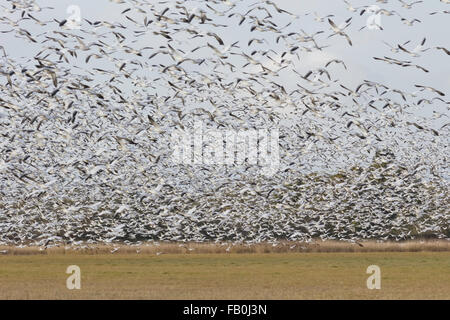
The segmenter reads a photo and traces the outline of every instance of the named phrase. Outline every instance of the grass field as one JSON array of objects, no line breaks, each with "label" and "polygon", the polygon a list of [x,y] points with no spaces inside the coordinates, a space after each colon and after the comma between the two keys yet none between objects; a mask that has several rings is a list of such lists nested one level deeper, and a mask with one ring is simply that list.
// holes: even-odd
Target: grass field
[{"label": "grass field", "polygon": [[[219,254],[215,253],[175,254],[153,254],[121,253],[76,253],[78,252],[45,254],[0,255],[0,299],[450,299],[450,252],[378,252],[240,253]],[[70,265],[78,265],[81,269],[81,290],[67,290],[65,269]],[[365,282],[369,276],[366,272],[367,267],[374,264],[381,268],[381,290],[368,290]]]}]

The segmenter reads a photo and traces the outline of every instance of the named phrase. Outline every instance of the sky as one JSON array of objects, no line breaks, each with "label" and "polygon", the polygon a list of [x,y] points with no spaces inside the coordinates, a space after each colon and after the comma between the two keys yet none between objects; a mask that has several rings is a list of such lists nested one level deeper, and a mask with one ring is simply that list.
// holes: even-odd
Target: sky
[{"label": "sky", "polygon": [[[392,84],[400,89],[411,89],[410,84],[406,79],[436,87],[444,91],[450,88],[450,65],[446,56],[442,51],[430,50],[414,61],[420,65],[429,67],[430,73],[425,73],[417,69],[400,70],[400,67],[388,65],[373,60],[374,56],[380,57],[387,56],[407,60],[411,58],[405,53],[393,54],[383,41],[393,45],[410,41],[407,48],[412,49],[426,37],[426,47],[433,47],[437,46],[450,47],[448,32],[450,25],[448,15],[444,14],[429,15],[428,13],[445,10],[449,10],[450,5],[442,3],[438,0],[428,0],[418,4],[409,9],[402,8],[400,2],[391,0],[385,5],[376,1],[350,1],[355,8],[374,5],[389,10],[395,10],[403,17],[410,20],[417,18],[423,23],[417,23],[412,26],[408,26],[401,22],[398,16],[381,16],[381,25],[384,30],[358,30],[365,25],[369,14],[359,16],[349,11],[346,4],[342,1],[319,0],[315,1],[305,1],[276,0],[277,6],[299,16],[299,26],[307,32],[322,30],[329,34],[330,28],[326,20],[320,23],[312,20],[315,11],[319,16],[333,15],[332,20],[339,24],[353,15],[352,25],[348,29],[352,39],[353,47],[348,46],[344,38],[332,39],[332,46],[326,48],[321,52],[313,52],[302,57],[302,64],[297,67],[300,71],[319,65],[331,57],[336,57],[344,60],[349,68],[349,72],[342,74],[342,79],[353,86],[360,83],[362,78]],[[122,21],[123,17],[118,9],[130,7],[126,3],[118,5],[107,0],[47,0],[36,2],[42,7],[50,6],[56,8],[39,16],[60,20],[68,18],[72,15],[66,10],[74,5],[80,8],[81,19],[116,21]],[[12,56],[23,54],[23,42],[19,39],[14,40],[9,34],[2,34],[0,39],[2,44]],[[248,34],[236,32],[225,32],[222,34],[228,41],[247,40]],[[194,8],[197,2],[186,1],[185,5]],[[163,1],[162,8],[174,3],[174,1]],[[9,6],[5,0],[0,0],[0,5]],[[245,4],[251,4],[256,2],[248,0]],[[157,0],[148,2],[156,4]],[[9,28],[2,27],[2,31]],[[57,28],[56,24],[52,25]]]},{"label": "sky", "polygon": [[[329,67],[332,78],[347,87],[354,89],[365,80],[375,81],[394,88],[429,98],[434,97],[430,92],[417,92],[416,84],[431,86],[445,93],[448,102],[450,83],[450,66],[447,55],[441,50],[435,50],[437,46],[450,48],[448,33],[450,22],[447,14],[430,15],[430,13],[450,9],[450,5],[442,3],[438,0],[429,0],[416,4],[410,9],[403,8],[399,0],[391,0],[386,3],[375,1],[350,1],[358,12],[351,12],[344,1],[333,0],[301,1],[277,0],[276,5],[292,13],[292,18],[287,20],[273,19],[280,27],[292,22],[291,28],[299,33],[301,29],[307,33],[324,32],[316,36],[317,42],[325,48],[300,53],[300,61],[296,61],[294,70],[301,74],[305,74],[310,70],[324,66],[330,59],[341,59],[346,63],[347,71],[341,65],[335,64]],[[53,6],[54,10],[45,10],[36,15],[41,20],[50,21],[54,19],[60,21],[67,19],[76,12],[69,10],[75,6],[79,10],[82,31],[87,22],[83,19],[91,21],[98,20],[123,23],[128,22],[121,12],[131,6],[126,0],[117,0],[120,4],[107,0],[47,0],[36,2],[42,7]],[[226,45],[238,41],[243,48],[250,39],[263,37],[256,31],[252,32],[246,27],[237,27],[239,18],[235,17],[233,26],[225,13],[224,18],[213,22],[221,24],[227,22],[228,28],[217,28]],[[0,42],[10,56],[23,60],[30,59],[43,47],[35,45],[31,46],[21,38],[16,37],[11,33],[0,33]],[[359,15],[361,8],[375,6],[392,11],[396,11],[398,15],[380,17],[380,24],[383,30],[360,29],[365,26],[371,14]],[[328,15],[338,25],[352,17],[351,24],[346,30],[354,45],[349,45],[344,37],[333,35],[326,17],[321,21],[316,21],[315,16],[324,17]],[[413,110],[412,121],[415,115],[432,119],[434,111],[448,115],[448,106],[437,101],[432,105],[423,105]],[[411,51],[426,37],[425,48],[431,48],[417,57],[412,57],[405,52],[393,53],[387,43],[395,47],[408,41],[404,46]],[[405,68],[372,59],[385,56],[401,60],[408,60],[429,70],[428,74],[417,68]],[[142,37],[133,44],[137,48],[147,46],[155,48],[166,43],[161,37],[154,36],[150,33],[148,37]],[[291,72],[281,72],[278,81],[291,90],[296,88],[297,75]],[[170,1],[148,1],[161,11],[167,7],[173,8],[177,2]],[[449,120],[445,116],[432,120],[434,129],[438,129]],[[182,4],[193,10],[204,5],[204,2],[186,1]],[[102,67],[101,63],[92,60],[89,65],[83,63],[84,58],[79,60],[80,66],[85,68]],[[46,28],[49,35],[60,29],[57,23],[50,23]],[[400,17],[410,20],[416,18],[421,21],[411,26],[402,23]],[[276,48],[274,43],[253,45],[255,49]],[[240,4],[243,12],[257,2],[248,0]],[[156,56],[153,63],[171,63],[163,57]],[[119,30],[133,42],[132,30]],[[11,5],[8,1],[0,0],[0,5],[6,8]],[[2,23],[0,30],[10,30],[12,26]],[[194,44],[196,40],[184,39],[185,44]],[[229,8],[225,2],[220,10],[225,11]],[[81,31],[71,30],[75,33],[85,36]],[[129,89],[133,89],[134,84],[128,83]],[[31,33],[38,32],[30,28]],[[221,8],[218,4],[213,8]],[[7,18],[9,13],[3,13]]]}]

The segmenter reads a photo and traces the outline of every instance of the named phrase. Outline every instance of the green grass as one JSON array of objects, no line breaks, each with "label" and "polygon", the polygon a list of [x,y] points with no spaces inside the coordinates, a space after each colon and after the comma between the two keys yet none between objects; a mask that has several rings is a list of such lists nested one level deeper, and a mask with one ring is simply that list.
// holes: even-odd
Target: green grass
[{"label": "green grass", "polygon": [[[130,254],[116,255],[61,254],[47,255],[0,256],[0,299],[450,299],[450,252],[397,252],[375,253],[339,253],[201,254],[164,254],[159,256]],[[382,279],[381,290],[368,290],[366,286],[366,268],[373,264],[380,266]],[[82,284],[81,290],[68,290],[65,285],[68,276],[65,272],[68,265],[77,265],[81,268]]]}]

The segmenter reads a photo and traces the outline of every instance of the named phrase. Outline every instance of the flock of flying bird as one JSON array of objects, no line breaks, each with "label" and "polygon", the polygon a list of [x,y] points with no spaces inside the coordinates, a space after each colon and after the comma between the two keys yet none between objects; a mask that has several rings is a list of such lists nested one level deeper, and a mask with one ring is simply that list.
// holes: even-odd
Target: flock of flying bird
[{"label": "flock of flying bird", "polygon": [[[318,54],[337,44],[356,47],[351,29],[357,19],[362,21],[356,32],[363,32],[367,15],[374,14],[389,16],[413,28],[423,20],[402,17],[424,2],[376,0],[381,7],[399,1],[404,12],[369,6],[354,7],[347,1],[342,1],[352,16],[339,23],[335,15],[321,16],[315,12],[300,15],[283,9],[270,0],[248,1],[237,0],[181,1],[110,0],[115,18],[111,20],[57,16],[53,7],[41,7],[34,0],[0,0],[0,36],[21,47],[20,54],[11,55],[8,42],[1,41],[0,50],[0,244],[52,246],[63,242],[74,245],[119,242],[134,244],[144,241],[223,241],[257,243],[263,241],[333,239],[356,241],[362,239],[396,240],[420,237],[450,238],[447,160],[448,153],[449,107],[447,88],[436,88],[420,83],[411,83],[412,93],[386,83],[365,79],[354,88],[339,75],[352,72],[350,63],[334,56],[320,66],[303,71],[302,64],[306,56]],[[280,158],[279,171],[272,177],[260,176],[258,166],[246,163],[239,165],[173,164],[170,134],[176,130],[190,131],[199,120],[205,128],[218,130],[279,129]],[[450,52],[444,44],[426,47],[430,37],[394,44],[385,43],[389,56],[371,57],[374,69],[383,62],[402,75],[407,83],[414,80],[413,72],[431,73],[432,67],[420,65],[414,60],[427,53],[447,58]],[[441,7],[450,4],[448,0],[435,0],[438,10],[426,14],[433,17],[450,13]]]}]

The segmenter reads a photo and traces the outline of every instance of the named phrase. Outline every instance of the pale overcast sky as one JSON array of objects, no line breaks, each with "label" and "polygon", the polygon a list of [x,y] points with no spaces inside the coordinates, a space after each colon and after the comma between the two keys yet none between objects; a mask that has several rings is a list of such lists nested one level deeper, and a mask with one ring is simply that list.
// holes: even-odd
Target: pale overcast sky
[{"label": "pale overcast sky", "polygon": [[[412,90],[411,81],[427,84],[445,91],[450,87],[450,64],[447,57],[442,51],[432,50],[427,51],[420,57],[414,59],[414,63],[427,67],[431,72],[425,73],[418,69],[412,68],[405,69],[372,60],[374,56],[380,57],[387,56],[405,60],[412,60],[406,53],[394,54],[382,41],[394,45],[411,41],[406,48],[413,49],[426,37],[427,41],[425,47],[443,46],[449,48],[450,44],[448,33],[450,26],[449,14],[430,15],[428,13],[445,10],[450,10],[450,5],[442,3],[438,0],[428,0],[416,5],[411,9],[404,9],[399,1],[390,0],[386,5],[375,1],[366,1],[356,0],[350,1],[355,8],[374,5],[390,10],[394,10],[407,20],[418,19],[423,23],[416,23],[411,27],[401,22],[398,16],[381,16],[381,24],[384,30],[358,30],[365,25],[369,14],[361,16],[348,10],[346,5],[343,1],[333,0],[301,1],[283,0],[275,0],[277,5],[300,17],[297,25],[308,33],[323,30],[327,32],[317,37],[321,43],[328,43],[332,46],[325,48],[322,53],[316,51],[302,56],[303,63],[298,66],[299,70],[305,70],[315,65],[319,66],[330,57],[337,57],[346,61],[350,72],[342,74],[342,78],[349,84],[358,85],[364,78],[391,84],[401,89]],[[61,20],[70,16],[66,11],[69,6],[78,5],[81,11],[81,18],[122,22],[126,21],[120,13],[122,8],[130,7],[126,4],[117,5],[107,0],[42,0],[36,2],[42,7],[50,6],[56,8],[38,16]],[[334,14],[333,21],[340,23],[353,16],[352,25],[347,29],[353,43],[352,47],[348,46],[344,38],[335,37],[323,41],[330,33],[330,27],[326,20],[322,22],[313,21],[315,11],[320,16]],[[23,40],[14,40],[7,34],[1,34],[2,44],[12,56],[24,54]],[[233,42],[239,40],[246,42],[251,33],[234,32],[227,28],[221,35],[226,41]],[[171,3],[176,2],[168,0],[159,5],[157,1],[148,1],[157,5],[163,9]],[[185,1],[185,5],[192,8],[196,7],[196,1]],[[6,7],[11,6],[6,0],[0,0],[0,4]],[[245,5],[251,5],[257,1],[244,1]],[[9,26],[0,26],[2,30],[9,30]],[[52,24],[55,29],[58,25]]]},{"label": "pale overcast sky", "polygon": [[[323,67],[326,62],[335,58],[344,60],[347,66],[347,71],[337,64],[328,67],[333,80],[338,80],[337,84],[343,84],[347,87],[354,89],[365,80],[380,82],[390,87],[412,93],[417,92],[416,84],[431,86],[445,93],[445,100],[450,101],[450,69],[449,56],[442,51],[434,48],[438,46],[450,49],[450,38],[447,33],[450,28],[449,14],[429,14],[437,11],[450,10],[450,6],[437,0],[429,0],[416,4],[410,9],[404,8],[398,0],[391,0],[387,3],[380,3],[376,1],[350,1],[355,8],[376,5],[381,8],[391,11],[396,11],[398,15],[387,16],[382,14],[380,23],[383,30],[360,29],[365,26],[370,14],[359,15],[360,9],[356,12],[351,12],[343,1],[333,0],[306,1],[276,0],[276,5],[299,17],[281,21],[275,16],[273,20],[279,27],[292,22],[291,29],[297,32],[303,30],[309,34],[324,31],[315,37],[319,46],[325,46],[321,51],[299,52],[300,60],[294,62],[296,71],[302,75],[312,69]],[[79,7],[82,19],[116,22],[131,25],[121,12],[131,6],[124,0],[122,5],[106,0],[46,0],[37,2],[42,7],[52,6],[55,10],[47,10],[34,14],[41,20],[63,20],[69,18],[68,8],[74,5]],[[238,26],[239,18],[227,19],[227,13],[217,23],[224,23],[229,27],[213,29],[223,38],[226,45],[239,41],[241,48],[247,49],[248,39],[262,37],[261,33],[250,31],[249,25]],[[21,61],[32,58],[44,45],[31,44],[21,38],[15,37],[13,33],[0,33],[1,45],[5,47],[9,56]],[[120,30],[127,38],[127,44],[136,48],[147,46],[157,48],[167,42],[160,37],[150,34],[139,39],[132,36],[132,30]],[[352,17],[351,24],[346,30],[354,44],[349,45],[344,37],[338,36],[328,37],[333,33],[327,20],[315,21],[316,14],[321,17],[332,15],[331,19],[338,25]],[[436,100],[432,105],[423,105],[411,111],[416,115],[431,118],[434,110],[448,115],[448,105]],[[394,46],[410,41],[405,47],[412,50],[426,38],[425,48],[431,48],[416,58],[403,52],[394,53],[384,42]],[[372,59],[385,56],[401,60],[408,60],[427,69],[428,73],[414,67],[405,68]],[[296,89],[297,74],[281,72],[279,80],[290,90]],[[36,29],[33,21],[23,23],[22,28],[29,23],[31,33],[36,34],[45,29],[50,36],[55,31],[61,30],[57,23],[51,23],[42,29]],[[161,11],[168,6],[175,6],[176,2],[170,1],[149,1]],[[83,68],[101,67],[100,62],[91,61],[89,65],[84,64],[84,57],[75,62]],[[280,54],[281,42],[277,48],[274,43],[259,45],[255,43],[254,48],[266,49],[273,48]],[[203,6],[206,2],[198,1],[186,1],[182,4],[191,9]],[[442,117],[429,122],[436,130],[449,120]],[[257,1],[247,0],[239,4],[242,13]],[[402,22],[400,16],[408,20],[419,19],[419,23],[409,26]],[[165,63],[167,58],[158,56],[151,62],[156,63]],[[11,26],[3,22],[0,26],[1,31],[11,30]],[[0,4],[7,9],[11,6],[10,1],[0,0]],[[436,96],[429,92],[421,92],[420,96],[430,98]],[[194,40],[184,39],[183,45],[195,45]],[[220,10],[220,5],[214,5],[215,9],[224,11],[228,8],[225,3]],[[88,38],[82,31],[70,30],[77,33]],[[87,22],[82,20],[82,30]],[[8,13],[4,10],[3,16],[8,17]],[[396,99],[402,102],[400,97],[396,95]],[[15,20],[17,16],[8,18]],[[149,25],[151,32],[153,25]]]}]

